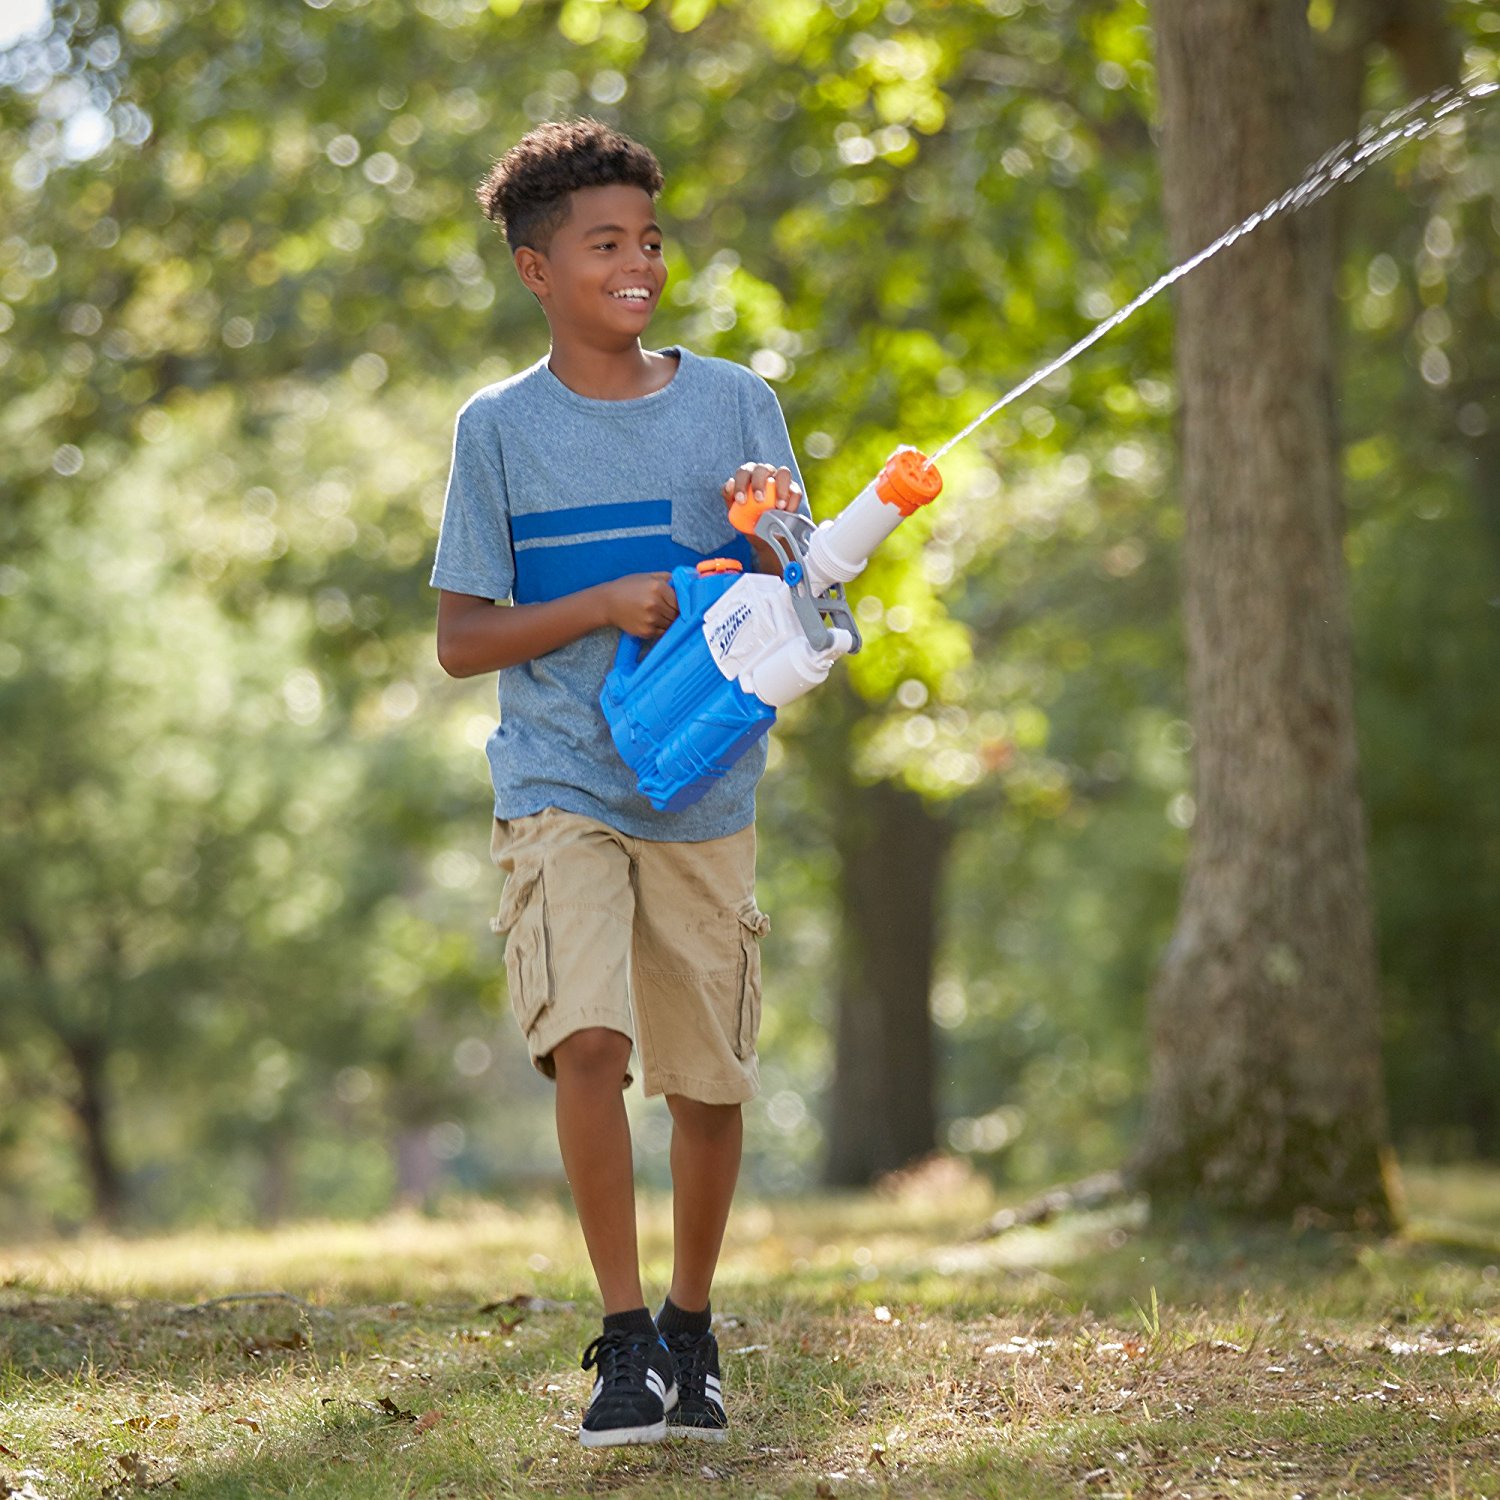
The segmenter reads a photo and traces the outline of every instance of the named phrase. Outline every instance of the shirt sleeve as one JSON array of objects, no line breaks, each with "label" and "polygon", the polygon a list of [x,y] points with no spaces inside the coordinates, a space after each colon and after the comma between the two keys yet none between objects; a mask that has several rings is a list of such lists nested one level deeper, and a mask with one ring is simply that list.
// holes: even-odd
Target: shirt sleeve
[{"label": "shirt sleeve", "polygon": [[456,426],[452,461],[431,585],[444,590],[504,601],[511,599],[514,582],[514,563],[508,501],[497,436],[493,425],[471,406],[460,412]]}]

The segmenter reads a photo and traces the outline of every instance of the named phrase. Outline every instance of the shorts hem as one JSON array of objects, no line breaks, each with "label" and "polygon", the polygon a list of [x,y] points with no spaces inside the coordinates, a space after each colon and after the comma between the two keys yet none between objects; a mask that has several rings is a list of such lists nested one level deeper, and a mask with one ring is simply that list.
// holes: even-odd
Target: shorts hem
[{"label": "shorts hem", "polygon": [[[572,1010],[564,1017],[557,1017],[554,1025],[537,1024],[525,1035],[533,1066],[549,1078],[555,1077],[555,1069],[550,1065],[552,1052],[564,1041],[581,1030],[599,1027],[624,1035],[635,1045],[634,1033],[628,1017],[622,1017],[618,1011],[598,1009]],[[627,1072],[626,1087],[631,1079]]]},{"label": "shorts hem", "polygon": [[672,1073],[666,1073],[644,1078],[643,1083],[643,1094],[648,1097],[667,1093],[680,1095],[696,1102],[714,1105],[731,1105],[748,1103],[760,1093],[759,1077],[743,1077],[737,1080],[707,1079]]}]

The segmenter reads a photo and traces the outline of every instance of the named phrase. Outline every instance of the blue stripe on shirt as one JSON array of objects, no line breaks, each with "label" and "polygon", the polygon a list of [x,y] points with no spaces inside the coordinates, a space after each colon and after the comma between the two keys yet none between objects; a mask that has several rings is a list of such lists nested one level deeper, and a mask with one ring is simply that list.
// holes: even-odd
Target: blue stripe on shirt
[{"label": "blue stripe on shirt", "polygon": [[[515,555],[516,572],[513,599],[518,604],[544,602],[633,573],[671,571],[675,566],[694,566],[705,556],[671,540],[668,535],[647,535],[578,542],[545,547],[517,548]],[[754,568],[754,555],[747,541],[739,536],[719,554],[737,559],[748,569]]]}]

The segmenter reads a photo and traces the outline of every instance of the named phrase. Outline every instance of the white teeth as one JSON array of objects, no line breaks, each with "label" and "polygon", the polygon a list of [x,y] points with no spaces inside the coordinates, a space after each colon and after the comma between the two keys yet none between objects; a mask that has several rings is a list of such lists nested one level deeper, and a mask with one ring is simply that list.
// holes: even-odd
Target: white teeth
[{"label": "white teeth", "polygon": [[617,300],[649,300],[651,293],[646,288],[629,288],[609,294]]}]

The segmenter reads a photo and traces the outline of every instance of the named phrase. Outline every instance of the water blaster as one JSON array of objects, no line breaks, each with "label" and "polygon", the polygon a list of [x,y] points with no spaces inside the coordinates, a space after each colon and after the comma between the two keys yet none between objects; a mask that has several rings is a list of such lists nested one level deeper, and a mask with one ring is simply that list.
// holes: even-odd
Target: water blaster
[{"label": "water blaster", "polygon": [[838,516],[817,526],[801,513],[775,509],[772,498],[750,494],[730,507],[729,518],[738,531],[767,541],[782,562],[781,574],[745,573],[738,562],[715,558],[671,573],[679,616],[647,652],[639,638],[623,636],[600,701],[616,747],[636,776],[639,789],[658,810],[677,811],[692,805],[771,727],[777,710],[824,682],[837,659],[860,649],[861,638],[843,588],[862,571],[876,548],[912,513],[936,498],[943,484],[937,470],[920,451],[904,446]]}]

